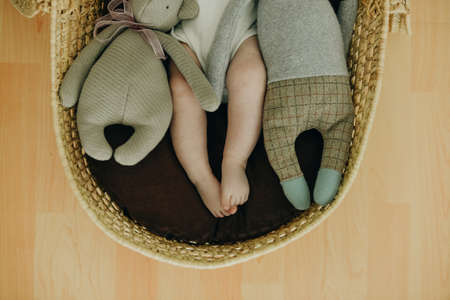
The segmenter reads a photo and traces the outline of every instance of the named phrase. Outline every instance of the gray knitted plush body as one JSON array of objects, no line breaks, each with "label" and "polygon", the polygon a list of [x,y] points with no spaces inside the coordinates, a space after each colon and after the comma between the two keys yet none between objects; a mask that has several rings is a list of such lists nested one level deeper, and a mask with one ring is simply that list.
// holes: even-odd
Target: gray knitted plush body
[{"label": "gray knitted plush body", "polygon": [[[258,0],[258,38],[268,74],[268,84],[265,102],[263,127],[265,145],[270,163],[277,174],[287,198],[297,209],[304,210],[310,206],[310,192],[298,162],[295,149],[295,141],[303,131],[314,128],[320,131],[324,140],[323,158],[315,186],[314,201],[323,205],[333,200],[340,183],[343,169],[347,161],[353,126],[353,107],[346,58],[350,44],[358,6],[358,0],[341,0],[337,16],[328,0]],[[208,62],[207,75],[218,97],[223,94],[226,72],[231,59],[229,47],[237,21],[241,16],[241,9],[249,0],[232,0],[224,14],[213,45]]]},{"label": "gray knitted plush body", "polygon": [[295,141],[302,132],[314,128],[321,132],[324,142],[323,157],[313,193],[314,201],[321,205],[329,204],[336,195],[347,160],[352,136],[354,112],[346,63],[346,59],[358,5],[357,0],[341,0],[337,17],[328,0],[260,0],[258,10],[258,35],[261,49],[268,72],[268,84],[265,102],[263,126],[265,146],[271,164],[280,179],[286,197],[297,209],[304,210],[310,206],[311,198],[309,189],[298,162],[295,149]]},{"label": "gray knitted plush body", "polygon": [[[153,49],[136,30],[125,29],[112,37],[118,25],[111,25],[104,30],[82,50],[64,77],[59,93],[63,106],[72,108],[78,101],[77,122],[81,143],[87,154],[98,160],[109,160],[114,152],[104,136],[104,128],[109,125],[120,124],[132,126],[135,131],[132,137],[115,151],[114,157],[117,162],[123,165],[134,165],[143,159],[160,141],[165,134],[171,121],[172,111],[171,95],[165,68],[161,60],[157,58]],[[131,0],[130,2],[136,21],[153,30],[165,51],[172,59],[188,81],[201,105],[205,110],[210,111],[217,109],[218,103],[216,96],[205,76],[182,46],[169,35],[163,33],[169,30],[182,19],[190,19],[196,17],[199,9],[195,0]]]}]

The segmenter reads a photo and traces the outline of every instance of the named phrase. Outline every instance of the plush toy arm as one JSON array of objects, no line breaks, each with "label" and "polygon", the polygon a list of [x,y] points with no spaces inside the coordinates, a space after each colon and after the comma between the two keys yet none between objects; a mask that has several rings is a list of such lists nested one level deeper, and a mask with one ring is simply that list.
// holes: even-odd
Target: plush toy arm
[{"label": "plush toy arm", "polygon": [[339,7],[337,16],[340,24],[343,37],[345,53],[348,54],[352,37],[354,24],[356,19],[358,7],[358,0],[342,0]]},{"label": "plush toy arm", "polygon": [[94,39],[87,44],[79,54],[65,75],[59,90],[59,94],[63,107],[73,107],[77,102],[84,82],[91,68],[103,51],[110,43],[112,41],[100,41],[108,39],[114,32],[117,28],[117,24],[106,28],[97,37],[100,39]]},{"label": "plush toy arm", "polygon": [[216,96],[215,92],[203,73],[186,50],[177,40],[170,36],[161,32],[155,31],[164,49],[174,62],[192,89],[202,108],[209,112],[217,110],[220,104],[220,100]]},{"label": "plush toy arm", "polygon": [[194,0],[184,0],[179,12],[178,17],[182,20],[186,20],[195,18],[198,14],[199,12],[199,8],[198,3]]}]

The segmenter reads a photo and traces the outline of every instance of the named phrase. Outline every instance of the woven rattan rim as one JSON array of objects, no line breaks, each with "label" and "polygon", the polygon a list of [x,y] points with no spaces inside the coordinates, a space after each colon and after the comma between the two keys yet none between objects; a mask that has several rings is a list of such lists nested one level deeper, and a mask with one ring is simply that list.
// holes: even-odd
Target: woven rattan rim
[{"label": "woven rattan rim", "polygon": [[24,16],[29,18],[33,17],[40,12],[44,13],[48,13],[50,10],[50,4],[51,4],[49,0],[10,0],[11,4]]},{"label": "woven rattan rim", "polygon": [[333,203],[324,207],[314,206],[286,225],[263,236],[243,242],[226,245],[201,245],[169,240],[151,233],[147,229],[124,216],[123,212],[100,187],[91,173],[79,141],[75,119],[75,109],[64,109],[59,103],[57,92],[64,73],[68,68],[76,55],[91,38],[94,22],[104,9],[104,3],[99,0],[81,0],[69,1],[51,0],[29,1],[12,0],[16,7],[29,17],[40,11],[51,11],[51,41],[52,105],[57,143],[63,165],[74,192],[82,206],[94,222],[109,236],[115,241],[148,257],[179,266],[208,269],[234,265],[276,250],[300,238],[324,221],[342,202],[356,176],[363,158],[372,125],[381,88],[385,49],[388,31],[409,30],[409,0],[361,0],[350,51],[349,63],[355,108],[355,127],[349,162],[338,195]]}]

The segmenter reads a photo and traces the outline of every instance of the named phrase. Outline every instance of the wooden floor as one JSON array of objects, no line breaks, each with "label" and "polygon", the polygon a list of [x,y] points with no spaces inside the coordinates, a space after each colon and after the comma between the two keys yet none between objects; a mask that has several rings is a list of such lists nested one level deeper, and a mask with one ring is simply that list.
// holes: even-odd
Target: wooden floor
[{"label": "wooden floor", "polygon": [[49,18],[45,16],[29,20],[21,17],[6,0],[0,0],[0,300],[27,299],[158,299],[259,299],[399,299],[450,300],[450,223],[449,214],[450,192],[450,0],[413,0],[413,37],[397,34],[391,35],[387,52],[384,86],[367,153],[359,174],[346,201],[324,224],[302,239],[276,252],[241,265],[214,271],[201,271],[178,268],[151,260],[118,245],[99,230],[83,211],[69,188],[56,149],[49,98],[50,88],[49,51]]}]

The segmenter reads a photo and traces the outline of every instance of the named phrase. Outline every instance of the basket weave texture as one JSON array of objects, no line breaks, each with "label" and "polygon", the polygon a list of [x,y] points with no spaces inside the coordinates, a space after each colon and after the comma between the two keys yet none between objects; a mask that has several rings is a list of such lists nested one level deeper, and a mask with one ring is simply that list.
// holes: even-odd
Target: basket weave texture
[{"label": "basket weave texture", "polygon": [[63,108],[60,104],[57,92],[64,74],[82,48],[91,40],[94,22],[104,11],[106,2],[97,0],[10,0],[25,16],[32,16],[39,12],[51,12],[52,101],[57,141],[61,156],[67,175],[82,206],[97,225],[113,239],[123,245],[154,259],[181,266],[199,268],[216,268],[231,265],[254,258],[279,248],[301,237],[323,221],[336,209],[343,200],[356,176],[365,151],[380,92],[385,48],[388,31],[409,31],[409,0],[361,0],[353,35],[349,61],[354,105],[356,115],[350,157],[339,192],[334,202],[324,207],[314,205],[307,211],[287,224],[268,234],[248,241],[225,245],[217,245],[188,243],[169,240],[154,234],[125,216],[118,206],[100,186],[90,172],[85,154],[81,146],[77,130],[75,110]]},{"label": "basket weave texture", "polygon": [[30,18],[34,16],[40,12],[47,13],[51,10],[50,9],[51,1],[47,0],[10,0],[13,6],[23,15]]}]

